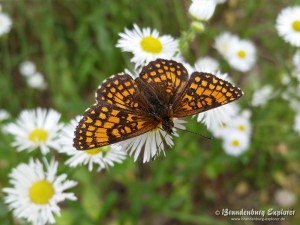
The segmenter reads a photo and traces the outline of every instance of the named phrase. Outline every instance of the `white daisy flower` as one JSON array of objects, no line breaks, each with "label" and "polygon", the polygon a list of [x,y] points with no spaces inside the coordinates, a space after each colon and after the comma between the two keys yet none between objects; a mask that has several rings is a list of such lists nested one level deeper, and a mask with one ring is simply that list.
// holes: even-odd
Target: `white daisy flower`
[{"label": "white daisy flower", "polygon": [[136,67],[144,65],[158,58],[171,59],[179,52],[178,45],[178,41],[172,37],[168,35],[159,36],[159,32],[155,28],[152,32],[150,28],[144,28],[141,30],[135,23],[133,30],[125,29],[125,33],[119,33],[120,38],[116,46],[122,49],[122,51],[129,52],[133,53],[133,58],[130,60],[135,63]]},{"label": "white daisy flower", "polygon": [[[119,143],[122,148],[122,150],[129,152],[130,156],[134,154],[134,160],[136,161],[138,157],[141,153],[142,148],[144,147],[144,151],[143,162],[148,162],[153,158],[161,153],[164,153],[164,142],[171,147],[173,144],[172,136],[168,134],[163,130],[162,131],[161,127],[157,127],[157,128],[153,130],[133,138],[132,138]],[[176,128],[181,129],[185,129],[185,126],[183,125],[186,121],[180,119],[174,118],[173,120],[174,126],[174,130],[173,128],[174,133],[173,136],[179,136],[176,132]]]},{"label": "white daisy flower", "polygon": [[224,136],[223,144],[223,148],[226,153],[233,156],[238,156],[245,152],[247,149],[249,145],[249,140],[248,136],[238,131],[234,130],[232,130],[234,131],[228,130],[227,135]]},{"label": "white daisy flower", "polygon": [[193,18],[200,21],[206,21],[210,19],[215,11],[216,3],[214,0],[193,0],[189,8],[189,13],[192,17]]},{"label": "white daisy flower", "polygon": [[38,72],[28,77],[27,78],[27,82],[30,87],[36,89],[41,90],[45,90],[47,86],[46,82],[42,74]]},{"label": "white daisy flower", "polygon": [[4,131],[13,135],[14,135],[14,141],[11,146],[17,147],[17,151],[22,151],[26,149],[33,152],[38,146],[43,154],[47,154],[50,150],[49,147],[55,148],[55,149],[59,148],[59,144],[57,143],[57,139],[59,132],[63,125],[59,123],[60,113],[52,109],[44,109],[38,108],[34,110],[26,110],[22,111],[19,117],[15,123],[10,123],[3,127]]},{"label": "white daisy flower", "polygon": [[282,10],[278,16],[276,22],[276,27],[279,34],[284,40],[294,46],[299,47],[300,47],[300,6],[295,6],[291,7],[287,7]]},{"label": "white daisy flower", "polygon": [[75,119],[71,120],[69,124],[64,127],[61,131],[59,141],[61,145],[61,148],[57,148],[58,152],[67,154],[70,158],[65,163],[71,167],[76,167],[79,165],[88,165],[88,170],[91,171],[93,170],[93,166],[94,164],[98,166],[98,171],[106,168],[114,166],[114,163],[121,163],[125,159],[127,154],[123,151],[122,151],[120,146],[116,145],[106,146],[104,147],[81,151],[75,149],[73,146],[74,131],[79,122],[81,118],[79,115]]},{"label": "white daisy flower", "polygon": [[282,207],[291,207],[295,204],[297,200],[297,196],[292,192],[288,190],[284,189],[280,189],[282,190],[277,190],[275,193],[275,201]]},{"label": "white daisy flower", "polygon": [[254,45],[251,41],[245,40],[236,40],[233,42],[231,42],[231,45],[228,51],[228,54],[226,58],[229,63],[233,68],[242,72],[246,72],[250,70],[253,66],[255,64],[256,58],[256,49]]},{"label": "white daisy flower", "polygon": [[237,36],[232,34],[228,32],[223,32],[225,33],[222,33],[215,38],[214,47],[225,59],[227,57],[229,53],[229,49],[232,47],[233,43],[239,39]]},{"label": "white daisy flower", "polygon": [[219,65],[218,61],[211,57],[207,56],[205,57],[199,58],[195,63],[195,65],[196,71],[203,72],[211,73],[214,74],[220,69],[220,65]]},{"label": "white daisy flower", "polygon": [[9,118],[10,116],[10,115],[6,110],[2,109],[0,109],[0,122],[5,120]]},{"label": "white daisy flower", "polygon": [[13,211],[14,216],[17,218],[26,220],[34,225],[39,225],[54,224],[55,220],[54,216],[60,216],[60,208],[58,204],[66,200],[77,200],[76,196],[72,193],[64,191],[70,188],[76,186],[76,182],[71,180],[67,180],[67,174],[56,175],[58,166],[57,162],[53,160],[49,163],[45,162],[46,171],[44,169],[42,163],[38,160],[31,159],[29,164],[22,163],[12,170],[9,176],[10,178],[10,183],[13,187],[6,188],[2,189],[5,194],[4,201],[8,206],[9,209]]},{"label": "white daisy flower", "polygon": [[6,14],[1,12],[0,10],[0,36],[9,32],[11,28],[12,22],[11,18]]},{"label": "white daisy flower", "polygon": [[251,102],[252,106],[256,106],[254,107],[265,105],[268,101],[274,97],[274,91],[272,86],[270,85],[266,85],[262,87],[254,92]]},{"label": "white daisy flower", "polygon": [[20,70],[21,75],[26,76],[26,77],[31,76],[36,73],[36,67],[34,63],[30,61],[25,61],[22,63],[21,64],[19,68],[19,72]]}]

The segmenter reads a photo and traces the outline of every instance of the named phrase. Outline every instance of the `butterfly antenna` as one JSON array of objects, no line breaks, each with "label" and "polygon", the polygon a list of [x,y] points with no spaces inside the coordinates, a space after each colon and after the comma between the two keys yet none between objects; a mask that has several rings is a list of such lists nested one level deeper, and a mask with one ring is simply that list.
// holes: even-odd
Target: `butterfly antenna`
[{"label": "butterfly antenna", "polygon": [[176,129],[187,132],[197,135],[198,135],[204,138],[211,140],[213,139],[213,137],[207,136],[204,135],[197,132],[192,131],[180,128],[176,127],[175,126]]}]

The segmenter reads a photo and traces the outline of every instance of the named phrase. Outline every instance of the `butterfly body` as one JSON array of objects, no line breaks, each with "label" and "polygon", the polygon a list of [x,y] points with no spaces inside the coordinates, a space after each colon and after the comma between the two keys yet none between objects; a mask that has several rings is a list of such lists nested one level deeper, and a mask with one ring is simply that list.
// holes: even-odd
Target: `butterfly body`
[{"label": "butterfly body", "polygon": [[233,101],[237,99],[243,95],[242,91],[228,82],[220,79],[212,74],[195,72],[189,77],[187,71],[183,65],[172,60],[156,59],[143,68],[138,78],[134,79],[129,75],[126,74],[113,76],[104,81],[97,91],[96,98],[97,102],[86,111],[75,132],[74,147],[79,150],[85,150],[103,146],[119,142],[137,136],[155,129],[162,129],[168,134],[173,134],[174,124],[173,119],[189,116],[215,108]]},{"label": "butterfly body", "polygon": [[[137,88],[139,93],[137,101],[144,103],[141,107],[145,109],[148,114],[147,116],[154,122],[152,123],[157,125],[157,126],[161,125],[161,128],[169,134],[173,134],[173,130],[174,126],[173,120],[173,104],[170,102],[166,104],[163,99],[160,98],[161,94],[156,94],[155,90],[150,86],[142,80],[140,78],[136,78],[135,80],[137,84]],[[122,75],[116,75],[119,76],[124,76]]]}]

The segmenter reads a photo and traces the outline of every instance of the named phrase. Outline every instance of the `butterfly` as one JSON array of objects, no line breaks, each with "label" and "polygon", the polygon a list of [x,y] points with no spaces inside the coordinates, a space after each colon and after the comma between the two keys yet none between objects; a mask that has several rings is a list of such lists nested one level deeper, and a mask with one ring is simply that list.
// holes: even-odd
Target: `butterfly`
[{"label": "butterfly", "polygon": [[173,134],[174,124],[173,119],[185,117],[203,112],[221,106],[238,99],[243,95],[241,89],[228,82],[208,73],[194,72],[189,76],[187,70],[182,64],[172,60],[158,59],[143,67],[138,77],[134,79],[129,74],[121,74],[115,75],[103,81],[97,90],[96,95],[96,103],[86,110],[75,131],[75,135],[73,144],[76,149],[81,150],[87,150],[112,144],[126,140],[143,134],[157,128],[163,129],[168,134]]}]

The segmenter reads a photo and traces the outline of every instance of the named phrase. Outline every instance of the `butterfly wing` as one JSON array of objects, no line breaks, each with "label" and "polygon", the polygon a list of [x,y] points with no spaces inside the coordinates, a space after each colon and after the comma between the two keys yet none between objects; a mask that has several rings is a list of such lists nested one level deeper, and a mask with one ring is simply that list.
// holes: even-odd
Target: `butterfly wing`
[{"label": "butterfly wing", "polygon": [[147,113],[147,106],[143,104],[143,99],[139,97],[141,96],[135,82],[130,76],[125,74],[126,75],[116,75],[108,79],[98,88],[96,96],[97,103],[87,109],[77,127],[75,131],[74,147],[79,150],[85,150],[108,145],[134,137],[153,129],[158,125],[158,122],[153,120]]},{"label": "butterfly wing", "polygon": [[157,97],[161,105],[171,104],[174,102],[175,96],[179,95],[184,89],[188,81],[188,72],[181,63],[178,63],[172,60],[157,59],[157,60],[151,62],[146,66],[142,70],[138,78],[143,81],[152,91]]},{"label": "butterfly wing", "polygon": [[239,88],[234,86],[230,83],[217,77],[213,75],[208,73],[194,72],[191,76],[187,85],[181,96],[176,99],[173,109],[174,117],[183,117],[196,114],[202,112],[221,106],[236,100],[241,97],[244,93]]}]

